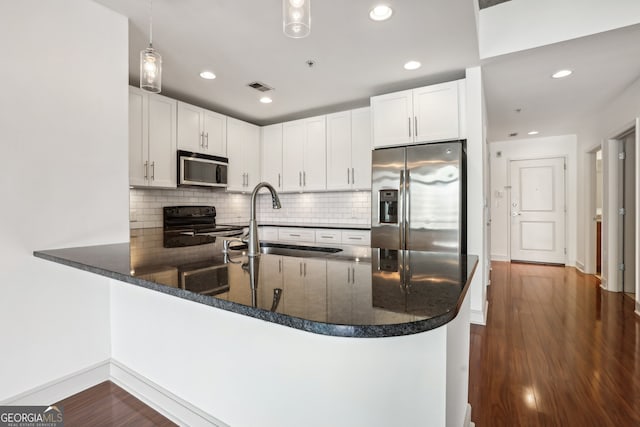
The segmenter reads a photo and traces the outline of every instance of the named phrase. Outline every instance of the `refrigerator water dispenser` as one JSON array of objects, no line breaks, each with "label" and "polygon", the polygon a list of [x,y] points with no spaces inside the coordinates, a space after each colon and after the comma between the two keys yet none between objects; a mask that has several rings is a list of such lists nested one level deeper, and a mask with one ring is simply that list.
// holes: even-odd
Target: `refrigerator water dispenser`
[{"label": "refrigerator water dispenser", "polygon": [[379,215],[379,222],[389,224],[398,224],[398,190],[379,190],[379,202],[380,206]]}]

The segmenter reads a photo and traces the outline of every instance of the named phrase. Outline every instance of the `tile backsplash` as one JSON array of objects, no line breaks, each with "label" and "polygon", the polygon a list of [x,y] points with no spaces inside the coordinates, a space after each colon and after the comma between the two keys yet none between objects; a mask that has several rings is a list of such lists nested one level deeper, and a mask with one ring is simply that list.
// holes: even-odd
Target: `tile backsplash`
[{"label": "tile backsplash", "polygon": [[[259,223],[325,223],[370,225],[370,191],[356,192],[310,193],[280,194],[282,210],[272,210],[271,198],[266,190],[258,198],[257,212]],[[212,205],[216,207],[218,223],[249,223],[250,196],[246,194],[232,194],[221,191],[213,191],[206,189],[146,189],[136,188],[130,190],[130,228],[145,228],[162,227],[162,207],[177,205]]]}]

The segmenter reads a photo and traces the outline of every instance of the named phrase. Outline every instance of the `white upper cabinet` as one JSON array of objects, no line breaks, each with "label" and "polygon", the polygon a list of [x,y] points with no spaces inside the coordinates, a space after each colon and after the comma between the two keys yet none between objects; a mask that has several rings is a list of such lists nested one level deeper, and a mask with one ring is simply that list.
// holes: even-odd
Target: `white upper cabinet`
[{"label": "white upper cabinet", "polygon": [[352,124],[351,128],[352,134],[351,138],[352,168],[351,179],[352,189],[357,190],[371,190],[372,139],[371,130],[371,109],[367,107],[358,109],[352,110]]},{"label": "white upper cabinet", "polygon": [[278,191],[282,191],[282,171],[283,141],[283,125],[280,123],[261,128],[261,171],[262,181],[268,182]]},{"label": "white upper cabinet", "polygon": [[176,125],[177,101],[160,95],[148,93],[134,87],[129,87],[129,164],[130,186],[148,186],[168,188],[175,188],[177,182],[176,159]]},{"label": "white upper cabinet", "polygon": [[226,144],[227,120],[226,116],[210,111],[182,102],[178,102],[178,147],[183,150],[227,157]]},{"label": "white upper cabinet", "polygon": [[327,190],[351,190],[370,189],[371,183],[371,129],[370,110],[368,107],[349,111],[327,115]]},{"label": "white upper cabinet", "polygon": [[435,85],[373,97],[371,99],[373,131],[373,147],[381,147],[426,142],[450,140],[464,138],[465,133],[464,109],[465,80],[459,80]]},{"label": "white upper cabinet", "polygon": [[326,132],[325,115],[306,119],[283,123],[282,154],[282,191],[321,191],[326,189]]},{"label": "white upper cabinet", "polygon": [[228,175],[228,182],[227,191],[252,191],[255,186],[260,180],[260,128],[252,124],[228,117],[227,122],[227,151],[229,160]]}]

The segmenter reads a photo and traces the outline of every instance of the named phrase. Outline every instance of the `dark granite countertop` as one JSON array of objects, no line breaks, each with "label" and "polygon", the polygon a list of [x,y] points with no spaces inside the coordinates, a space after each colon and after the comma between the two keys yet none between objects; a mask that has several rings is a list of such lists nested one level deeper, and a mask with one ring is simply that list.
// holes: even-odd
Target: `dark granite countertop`
[{"label": "dark granite countertop", "polygon": [[213,244],[176,248],[163,248],[162,233],[157,229],[132,230],[130,243],[38,251],[33,253],[37,257],[106,276],[114,279],[229,311],[302,330],[325,335],[352,337],[383,337],[415,334],[442,326],[455,317],[467,291],[477,263],[477,257],[415,251],[398,251],[349,246],[340,246],[341,252],[302,257],[264,254],[252,261],[239,249],[226,258],[221,252],[222,238]]}]

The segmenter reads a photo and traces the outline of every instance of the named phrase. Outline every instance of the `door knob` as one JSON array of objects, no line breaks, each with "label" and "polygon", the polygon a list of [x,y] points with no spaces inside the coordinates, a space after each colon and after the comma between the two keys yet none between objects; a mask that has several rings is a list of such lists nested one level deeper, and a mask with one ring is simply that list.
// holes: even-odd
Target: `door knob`
[{"label": "door knob", "polygon": [[512,212],[511,216],[512,215],[514,217],[521,215],[521,213],[519,212]]}]

